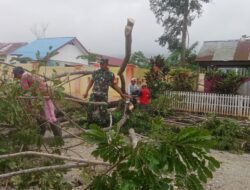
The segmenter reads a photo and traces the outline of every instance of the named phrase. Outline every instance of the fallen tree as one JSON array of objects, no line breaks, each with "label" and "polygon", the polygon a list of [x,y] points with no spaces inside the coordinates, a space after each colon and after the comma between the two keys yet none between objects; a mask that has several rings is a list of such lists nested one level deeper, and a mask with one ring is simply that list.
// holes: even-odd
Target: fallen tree
[{"label": "fallen tree", "polygon": [[[5,127],[11,126],[16,128],[15,132],[11,132],[7,134],[0,134],[0,172],[1,170],[0,179],[6,179],[0,181],[0,185],[12,185],[16,188],[28,189],[33,185],[46,188],[58,188],[58,184],[63,184],[63,178],[58,176],[62,176],[62,170],[73,168],[84,168],[81,173],[89,176],[88,184],[82,188],[89,189],[165,189],[182,188],[190,190],[199,190],[203,189],[202,184],[212,177],[212,172],[220,165],[213,157],[209,156],[207,151],[210,147],[211,143],[211,136],[205,131],[192,128],[185,129],[177,133],[169,129],[159,116],[146,118],[142,121],[148,121],[149,133],[145,134],[137,134],[136,130],[144,124],[138,122],[138,118],[132,117],[135,120],[132,127],[127,123],[128,119],[128,104],[125,104],[118,122],[114,123],[112,119],[109,127],[105,129],[101,129],[95,125],[90,126],[90,129],[83,129],[81,124],[71,118],[71,116],[55,103],[58,111],[65,120],[69,123],[71,128],[77,128],[80,134],[73,133],[64,128],[63,131],[74,137],[74,139],[78,141],[63,148],[56,138],[52,145],[44,141],[46,139],[37,134],[36,129],[37,125],[32,108],[25,109],[23,103],[26,99],[34,101],[35,108],[39,108],[44,97],[24,97],[20,90],[15,82],[1,81],[0,90],[4,98],[0,99],[0,107],[2,111],[0,118],[1,122],[5,124]],[[118,73],[121,79],[123,92],[125,92],[125,80],[123,74],[130,56],[132,39],[131,34],[134,23],[133,19],[129,19],[125,29],[126,45],[126,54],[121,67]],[[91,154],[102,161],[84,159],[80,153],[76,152],[80,157],[74,157],[59,155],[62,150],[71,150],[75,147],[80,146],[86,142],[93,145],[94,149]],[[78,98],[72,97],[68,97],[66,93],[61,99],[53,98],[53,101],[68,101],[77,103],[84,106],[91,104],[100,105],[107,104],[104,102],[86,102]],[[70,73],[63,73],[56,78],[65,77],[67,79],[54,86],[58,87],[72,80],[66,77],[71,75]],[[40,148],[42,145],[48,153],[28,150],[35,145]],[[101,169],[92,171],[90,166],[103,166]],[[129,127],[128,134],[123,133],[124,126]],[[83,75],[92,73],[84,73],[74,72],[72,75]],[[33,184],[29,184],[30,180]]]}]

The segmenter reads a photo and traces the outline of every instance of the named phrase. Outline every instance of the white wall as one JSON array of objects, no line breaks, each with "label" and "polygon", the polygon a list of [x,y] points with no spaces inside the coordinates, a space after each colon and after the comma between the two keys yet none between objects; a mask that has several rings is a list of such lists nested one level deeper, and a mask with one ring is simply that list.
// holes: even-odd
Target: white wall
[{"label": "white wall", "polygon": [[250,94],[250,81],[247,81],[243,83],[239,88],[237,92],[239,95],[244,95],[249,96]]},{"label": "white wall", "polygon": [[6,61],[6,57],[4,56],[0,56],[0,63],[1,61],[5,62]]},{"label": "white wall", "polygon": [[17,63],[19,61],[14,61],[11,59],[17,56],[15,56],[7,55],[5,61],[7,63],[16,62]]},{"label": "white wall", "polygon": [[[0,57],[0,61],[2,61],[6,63],[11,63],[12,56],[10,55],[6,55],[8,56],[2,56]],[[13,61],[12,60],[12,62],[13,62]],[[15,60],[15,62],[16,62],[16,61]]]},{"label": "white wall", "polygon": [[65,62],[69,64],[79,64],[88,65],[88,63],[87,59],[80,59],[82,58],[77,59],[77,57],[83,55],[87,55],[87,53],[83,51],[79,50],[81,49],[76,46],[77,45],[72,44],[68,44],[58,50],[58,54],[55,55],[50,58],[50,60],[61,62]]}]

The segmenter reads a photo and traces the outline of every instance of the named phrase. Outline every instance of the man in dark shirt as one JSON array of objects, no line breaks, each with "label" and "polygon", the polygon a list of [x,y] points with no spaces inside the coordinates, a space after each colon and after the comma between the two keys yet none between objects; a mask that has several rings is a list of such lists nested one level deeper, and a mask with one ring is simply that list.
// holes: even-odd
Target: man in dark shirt
[{"label": "man in dark shirt", "polygon": [[[124,95],[121,90],[114,81],[115,78],[113,73],[109,71],[108,66],[108,59],[101,59],[100,64],[100,69],[97,70],[93,72],[92,78],[89,83],[87,87],[86,91],[83,96],[84,98],[88,98],[88,93],[92,86],[94,85],[89,101],[98,102],[108,102],[108,90],[110,85],[114,90],[118,92],[122,98],[126,97],[125,93]],[[93,121],[93,111],[94,113],[96,107],[98,107],[99,111],[99,122],[102,127],[106,127],[108,126],[110,122],[108,113],[107,109],[107,105],[101,105],[95,106],[97,105],[90,104],[88,107],[87,113],[87,117],[88,123],[92,123]]]}]

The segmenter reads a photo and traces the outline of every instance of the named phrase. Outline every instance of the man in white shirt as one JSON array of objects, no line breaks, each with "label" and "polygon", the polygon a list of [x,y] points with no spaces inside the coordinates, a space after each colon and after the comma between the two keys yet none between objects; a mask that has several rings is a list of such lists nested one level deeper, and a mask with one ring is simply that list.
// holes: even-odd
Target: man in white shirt
[{"label": "man in white shirt", "polygon": [[131,81],[131,82],[128,88],[128,93],[131,97],[132,95],[132,103],[135,105],[137,103],[137,99],[136,98],[138,97],[139,93],[139,88],[136,83],[136,78],[132,78]]}]

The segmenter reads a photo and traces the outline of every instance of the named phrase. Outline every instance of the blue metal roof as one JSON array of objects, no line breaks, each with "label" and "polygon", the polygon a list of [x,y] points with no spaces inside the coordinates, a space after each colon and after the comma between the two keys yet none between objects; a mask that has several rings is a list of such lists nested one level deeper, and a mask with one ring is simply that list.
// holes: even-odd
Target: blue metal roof
[{"label": "blue metal roof", "polygon": [[45,38],[36,40],[16,50],[11,54],[14,55],[20,55],[21,57],[25,57],[30,58],[33,60],[37,60],[37,53],[39,50],[40,56],[40,58],[44,58],[47,54],[48,53],[50,53],[74,39],[74,37],[59,37],[55,38]]}]

